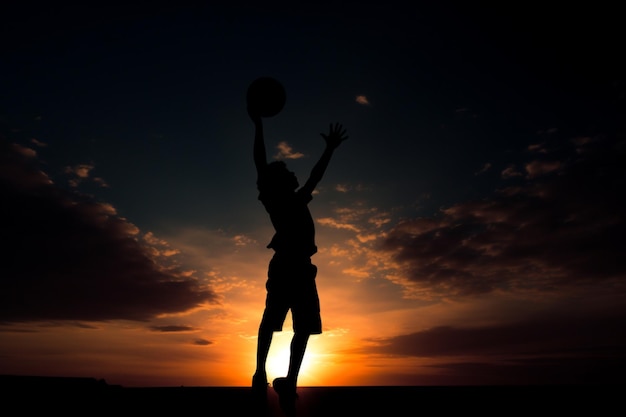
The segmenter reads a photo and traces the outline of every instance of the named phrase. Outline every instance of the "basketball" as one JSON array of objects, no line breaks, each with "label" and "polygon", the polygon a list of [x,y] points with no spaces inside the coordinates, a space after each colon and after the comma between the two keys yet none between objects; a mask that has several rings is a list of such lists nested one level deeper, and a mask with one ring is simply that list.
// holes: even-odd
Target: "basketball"
[{"label": "basketball", "polygon": [[247,105],[252,111],[262,117],[272,117],[278,114],[284,107],[286,100],[286,92],[282,84],[274,78],[268,77],[260,77],[253,81],[249,86],[247,92]]}]

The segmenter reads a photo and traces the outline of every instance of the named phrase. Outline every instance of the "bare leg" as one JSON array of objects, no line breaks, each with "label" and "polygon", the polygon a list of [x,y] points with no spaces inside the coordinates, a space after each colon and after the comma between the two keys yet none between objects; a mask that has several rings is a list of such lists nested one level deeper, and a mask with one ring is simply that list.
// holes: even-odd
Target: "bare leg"
[{"label": "bare leg", "polygon": [[299,373],[309,338],[310,334],[295,333],[292,339],[290,347],[290,358],[287,379],[294,387],[296,386]]},{"label": "bare leg", "polygon": [[266,376],[266,362],[268,355],[273,336],[273,330],[266,328],[262,325],[259,328],[257,343],[256,370],[255,375],[262,376],[260,375]]},{"label": "bare leg", "polygon": [[310,334],[295,333],[291,341],[290,350],[290,357],[287,377],[276,378],[273,382],[274,390],[278,393],[280,406],[286,416],[296,416],[295,402],[298,397],[296,390],[298,376]]}]

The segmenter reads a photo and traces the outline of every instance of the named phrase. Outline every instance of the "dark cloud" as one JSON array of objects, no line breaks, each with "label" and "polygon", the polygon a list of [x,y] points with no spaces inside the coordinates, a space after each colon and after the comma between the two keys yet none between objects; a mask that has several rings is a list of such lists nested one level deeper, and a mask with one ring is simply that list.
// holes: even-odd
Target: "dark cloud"
[{"label": "dark cloud", "polygon": [[198,339],[194,341],[195,346],[196,345],[203,346],[207,346],[213,344],[213,342],[205,339]]},{"label": "dark cloud", "polygon": [[513,323],[479,327],[438,327],[410,334],[367,341],[358,353],[378,354],[404,357],[445,358],[445,363],[430,365],[442,369],[454,377],[441,382],[450,384],[564,383],[608,383],[617,379],[626,369],[626,334],[624,330],[625,314],[586,316],[580,314],[530,319]]},{"label": "dark cloud", "polygon": [[548,291],[579,287],[605,289],[614,292],[623,292],[626,275],[626,223],[624,219],[626,196],[626,148],[623,143],[605,138],[578,146],[567,156],[561,152],[559,162],[552,159],[530,161],[527,166],[531,175],[510,180],[493,198],[463,203],[443,209],[438,217],[410,219],[399,224],[386,236],[380,248],[392,256],[408,281],[442,295],[457,296],[489,293],[496,291],[539,290]]},{"label": "dark cloud", "polygon": [[476,327],[459,327],[445,326],[433,328],[419,332],[382,339],[369,340],[376,345],[364,349],[371,353],[383,353],[389,355],[425,357],[442,357],[482,355],[521,355],[527,357],[544,357],[568,354],[590,356],[600,353],[605,354],[609,351],[619,352],[620,356],[626,357],[626,335],[623,324],[626,319],[626,314],[608,314],[587,317],[580,314],[565,315],[551,317],[535,318],[513,323]]},{"label": "dark cloud", "polygon": [[131,320],[147,320],[161,314],[185,311],[215,300],[215,294],[196,280],[159,264],[140,240],[137,228],[116,214],[112,207],[85,196],[56,187],[39,167],[34,151],[2,140],[0,144],[0,193],[3,202],[0,208],[0,218],[2,230],[2,247],[0,263],[0,322],[55,320],[77,320],[92,321],[122,319]]},{"label": "dark cloud", "polygon": [[198,330],[198,329],[190,326],[180,325],[169,325],[167,326],[153,326],[152,325],[151,330],[159,332],[186,332]]}]

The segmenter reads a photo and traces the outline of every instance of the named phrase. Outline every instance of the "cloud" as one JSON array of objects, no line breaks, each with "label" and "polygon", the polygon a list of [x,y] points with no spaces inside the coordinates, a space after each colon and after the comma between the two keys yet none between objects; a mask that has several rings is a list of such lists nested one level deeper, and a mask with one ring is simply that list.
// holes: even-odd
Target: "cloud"
[{"label": "cloud", "polygon": [[515,166],[514,165],[510,165],[501,172],[501,174],[502,178],[506,179],[510,178],[519,177],[523,176],[523,174],[517,170]]},{"label": "cloud", "polygon": [[277,145],[278,153],[273,157],[276,159],[298,159],[304,157],[304,154],[298,152],[294,152],[292,147],[286,142],[282,141]]},{"label": "cloud", "polygon": [[382,353],[388,355],[426,357],[443,357],[485,355],[497,355],[503,353],[527,356],[563,354],[570,352],[578,352],[590,355],[597,349],[618,348],[626,343],[626,335],[621,330],[626,316],[609,314],[597,317],[591,320],[584,314],[573,312],[565,317],[553,313],[549,316],[544,316],[511,323],[493,325],[460,327],[444,326],[436,327],[413,333],[386,338],[368,340],[361,349],[370,353]]},{"label": "cloud", "polygon": [[334,217],[325,217],[315,220],[321,225],[337,229],[349,230],[358,233],[373,233],[372,228],[379,229],[390,221],[389,213],[383,212],[374,207],[367,207],[362,204],[356,204],[352,207],[339,207],[334,210]]},{"label": "cloud", "polygon": [[80,164],[73,167],[66,167],[65,172],[68,173],[73,174],[79,178],[88,178],[89,176],[90,171],[94,168],[94,166],[89,164]]},{"label": "cloud", "polygon": [[65,168],[65,173],[71,177],[68,181],[70,186],[75,188],[79,186],[83,181],[90,179],[94,182],[102,187],[108,188],[108,184],[100,177],[90,177],[91,171],[96,167],[92,164],[79,164],[71,167],[69,166]]},{"label": "cloud", "polygon": [[248,245],[256,243],[257,242],[253,239],[245,235],[241,234],[237,235],[235,235],[232,239],[233,241],[236,246],[248,246]]},{"label": "cloud", "polygon": [[165,325],[163,326],[152,326],[150,329],[157,332],[162,332],[166,333],[175,332],[191,332],[200,330],[191,326],[181,325]]},{"label": "cloud", "polygon": [[370,103],[368,99],[365,95],[357,95],[355,99],[355,100],[358,104],[365,105],[370,105]]},{"label": "cloud", "polygon": [[22,146],[17,144],[11,144],[10,146],[14,152],[15,152],[29,159],[38,157],[37,156],[37,152],[31,148]]},{"label": "cloud", "polygon": [[[369,339],[351,353],[383,355],[388,356],[444,359],[445,363],[431,365],[452,370],[457,381],[467,378],[475,383],[489,384],[514,383],[559,383],[576,381],[580,383],[608,383],[617,379],[626,368],[626,355],[622,347],[626,342],[626,336],[622,329],[626,316],[622,313],[608,313],[590,317],[584,312],[572,311],[567,315],[551,313],[511,323],[468,327],[439,326],[417,332],[385,338]],[[479,374],[481,381],[475,379]]]},{"label": "cloud", "polygon": [[350,189],[348,185],[344,184],[338,184],[335,186],[335,190],[342,193],[347,193]]},{"label": "cloud", "polygon": [[492,166],[492,164],[490,163],[485,163],[481,169],[479,171],[475,172],[475,175],[479,175],[484,173],[488,171]]},{"label": "cloud", "polygon": [[49,146],[45,143],[33,138],[29,141],[36,146],[41,147],[45,147]]},{"label": "cloud", "polygon": [[326,226],[337,229],[343,229],[350,230],[355,232],[359,232],[359,227],[353,224],[342,222],[336,219],[327,217],[328,218],[321,218],[317,219],[317,223],[321,225]]},{"label": "cloud", "polygon": [[557,171],[561,167],[561,163],[558,161],[542,161],[534,160],[525,165],[526,172],[529,178],[534,178],[539,176],[544,175]]},{"label": "cloud", "polygon": [[558,175],[530,175],[524,184],[499,190],[492,198],[461,203],[441,210],[437,217],[407,219],[394,226],[380,242],[379,250],[388,255],[397,275],[403,277],[405,285],[422,290],[423,297],[434,296],[457,297],[490,293],[535,291],[550,292],[569,290],[623,292],[626,278],[626,239],[626,224],[623,214],[626,210],[626,199],[623,192],[626,181],[626,153],[623,144],[608,142],[600,146],[587,148],[582,157],[532,168],[529,172],[544,173],[559,169]]},{"label": "cloud", "polygon": [[201,285],[199,281],[170,265],[160,263],[164,251],[151,246],[141,235],[136,226],[119,216],[110,204],[95,201],[89,197],[57,188],[39,167],[35,155],[16,145],[2,141],[0,145],[0,193],[3,203],[0,207],[0,217],[2,232],[2,248],[0,262],[0,322],[67,320],[99,321],[120,319],[129,320],[147,320],[162,314],[184,312],[216,300],[212,290]]},{"label": "cloud", "polygon": [[533,152],[543,153],[547,153],[547,151],[544,146],[544,144],[532,144],[528,146],[528,151]]}]

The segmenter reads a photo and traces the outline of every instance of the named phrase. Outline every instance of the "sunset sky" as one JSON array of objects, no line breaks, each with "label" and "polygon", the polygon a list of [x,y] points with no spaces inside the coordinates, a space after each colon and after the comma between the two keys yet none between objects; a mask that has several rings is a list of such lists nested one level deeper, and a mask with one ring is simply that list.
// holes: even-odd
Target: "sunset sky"
[{"label": "sunset sky", "polygon": [[[232,1],[228,5],[112,6],[93,2],[88,5],[0,5],[0,178],[2,247],[0,263],[0,374],[93,377],[124,386],[248,386],[254,371],[257,328],[264,306],[271,223],[257,196],[252,150],[254,130],[244,108],[247,85],[258,76],[273,76],[285,85],[288,100],[281,114],[264,120],[268,157],[285,160],[303,184],[322,151],[329,123],[342,122],[350,137],[337,150],[310,206],[316,223],[318,282],[324,333],[311,337],[299,381],[302,386],[575,383],[616,382],[626,370],[626,146],[624,127],[626,88],[619,46],[624,24],[610,8],[516,9],[509,3],[493,8],[445,3],[428,7],[410,2],[294,2],[263,7]],[[285,376],[291,321],[275,337],[268,363],[268,378]]]}]

